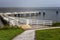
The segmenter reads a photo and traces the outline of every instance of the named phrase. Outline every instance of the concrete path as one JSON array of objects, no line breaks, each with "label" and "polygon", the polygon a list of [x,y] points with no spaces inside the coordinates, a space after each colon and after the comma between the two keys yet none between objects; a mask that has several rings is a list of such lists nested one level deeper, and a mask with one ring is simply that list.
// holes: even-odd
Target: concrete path
[{"label": "concrete path", "polygon": [[34,29],[35,30],[41,30],[52,29],[60,28],[60,27],[48,27],[44,28]]},{"label": "concrete path", "polygon": [[26,31],[14,38],[13,40],[34,40],[35,38],[35,30],[26,30]]},{"label": "concrete path", "polygon": [[51,29],[60,28],[60,27],[46,27],[48,28],[43,28],[30,30],[27,30],[13,39],[14,40],[35,40],[35,30],[42,30]]}]

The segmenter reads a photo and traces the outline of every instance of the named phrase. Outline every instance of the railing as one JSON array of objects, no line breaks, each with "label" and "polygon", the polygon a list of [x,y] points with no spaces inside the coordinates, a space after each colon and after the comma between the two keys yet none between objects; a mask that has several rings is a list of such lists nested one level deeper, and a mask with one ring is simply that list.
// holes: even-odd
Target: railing
[{"label": "railing", "polygon": [[33,19],[29,19],[29,24],[37,24],[48,25],[52,25],[52,21],[50,20],[39,20],[35,19],[37,20]]},{"label": "railing", "polygon": [[19,22],[20,21],[22,23],[29,24],[34,25],[32,24],[37,24],[48,25],[52,25],[53,21],[51,20],[44,20],[32,19],[20,18]]},{"label": "railing", "polygon": [[10,17],[6,17],[2,16],[5,20],[9,22],[9,24],[14,26],[17,25],[18,25],[18,20],[15,19]]},{"label": "railing", "polygon": [[3,16],[4,19],[10,23],[8,24],[15,26],[13,25],[17,25],[17,26],[21,24],[27,24],[27,19],[21,18],[9,17],[5,17]]},{"label": "railing", "polygon": [[2,17],[6,20],[9,21],[10,25],[15,25],[26,24],[31,24],[29,25],[37,24],[48,25],[52,25],[52,21],[50,20],[44,20],[32,19],[21,18],[9,17]]}]

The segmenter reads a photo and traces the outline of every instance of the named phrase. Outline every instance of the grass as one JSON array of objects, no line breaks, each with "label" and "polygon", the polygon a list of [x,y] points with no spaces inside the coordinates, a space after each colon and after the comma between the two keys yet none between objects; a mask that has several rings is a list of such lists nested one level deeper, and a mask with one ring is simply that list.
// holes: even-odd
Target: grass
[{"label": "grass", "polygon": [[56,22],[58,23],[53,23],[52,27],[59,26],[60,26],[60,22]]},{"label": "grass", "polygon": [[17,35],[23,32],[24,30],[20,28],[9,28],[5,29],[0,29],[0,40],[12,40],[12,38],[13,38]]},{"label": "grass", "polygon": [[36,40],[60,40],[60,28],[58,29],[51,29],[47,30],[49,29],[45,30],[36,30]]}]

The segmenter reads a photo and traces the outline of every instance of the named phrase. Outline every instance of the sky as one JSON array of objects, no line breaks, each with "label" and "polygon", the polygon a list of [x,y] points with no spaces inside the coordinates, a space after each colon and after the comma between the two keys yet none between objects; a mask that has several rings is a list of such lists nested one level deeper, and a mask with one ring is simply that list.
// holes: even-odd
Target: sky
[{"label": "sky", "polygon": [[60,7],[60,0],[0,0],[0,7]]}]

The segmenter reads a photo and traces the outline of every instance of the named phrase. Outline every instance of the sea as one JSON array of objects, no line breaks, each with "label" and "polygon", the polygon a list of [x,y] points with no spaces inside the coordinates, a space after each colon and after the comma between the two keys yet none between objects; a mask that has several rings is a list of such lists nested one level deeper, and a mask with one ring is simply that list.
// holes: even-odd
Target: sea
[{"label": "sea", "polygon": [[[41,20],[50,20],[60,22],[60,7],[31,7],[33,8],[29,7],[23,7],[13,8],[15,7],[10,8],[6,7],[8,8],[0,8],[0,13],[13,12],[22,12],[29,11],[27,12],[32,11],[36,11],[41,12],[41,15],[34,18]],[[43,12],[45,12],[45,15],[43,15]],[[58,14],[55,12],[58,11]],[[33,18],[32,16],[31,18]]]}]

